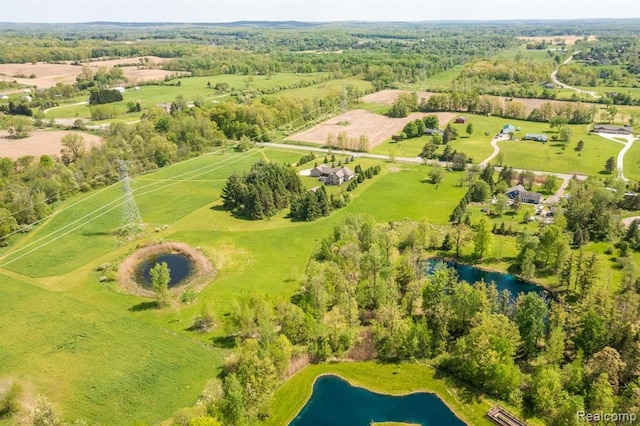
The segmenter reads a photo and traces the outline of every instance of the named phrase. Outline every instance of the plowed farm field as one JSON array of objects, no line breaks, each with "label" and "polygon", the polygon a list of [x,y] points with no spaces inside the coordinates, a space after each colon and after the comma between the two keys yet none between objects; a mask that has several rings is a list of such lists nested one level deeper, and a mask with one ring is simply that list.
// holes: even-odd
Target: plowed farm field
[{"label": "plowed farm field", "polygon": [[[408,122],[424,117],[426,113],[414,113],[404,118],[391,118],[363,110],[353,110],[335,117],[310,129],[304,131],[293,135],[288,138],[290,140],[322,144],[326,144],[329,136],[330,135],[336,136],[341,133],[344,132],[348,138],[354,138],[358,139],[362,135],[367,136],[369,143],[369,147],[372,148],[391,138],[391,136],[400,132]],[[436,113],[441,123],[445,123],[451,120],[457,114],[451,113]]]}]

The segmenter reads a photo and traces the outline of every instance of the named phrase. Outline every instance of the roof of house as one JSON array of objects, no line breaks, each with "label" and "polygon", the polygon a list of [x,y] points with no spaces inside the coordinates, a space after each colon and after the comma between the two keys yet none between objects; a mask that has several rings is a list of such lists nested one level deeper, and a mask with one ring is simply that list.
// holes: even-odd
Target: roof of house
[{"label": "roof of house", "polygon": [[347,167],[343,167],[335,171],[335,174],[340,177],[346,177],[354,175],[355,173]]},{"label": "roof of house", "polygon": [[523,191],[519,193],[519,197],[522,199],[530,200],[534,200],[539,202],[541,198],[541,194],[539,193],[527,191]]},{"label": "roof of house", "polygon": [[332,168],[325,164],[321,164],[317,166],[316,165],[316,169],[323,173],[329,174],[333,172],[338,169],[336,169]]},{"label": "roof of house", "polygon": [[606,125],[602,124],[595,124],[593,130],[595,132],[601,131],[604,132],[619,132],[630,133],[634,132],[632,127],[627,125],[623,126]]},{"label": "roof of house", "polygon": [[534,134],[528,133],[525,135],[525,139],[540,139],[547,140],[548,138],[548,136],[543,134]]},{"label": "roof of house", "polygon": [[515,186],[507,189],[506,191],[506,195],[507,194],[517,191],[520,192],[524,192],[526,191],[524,187],[520,184],[519,184]]}]

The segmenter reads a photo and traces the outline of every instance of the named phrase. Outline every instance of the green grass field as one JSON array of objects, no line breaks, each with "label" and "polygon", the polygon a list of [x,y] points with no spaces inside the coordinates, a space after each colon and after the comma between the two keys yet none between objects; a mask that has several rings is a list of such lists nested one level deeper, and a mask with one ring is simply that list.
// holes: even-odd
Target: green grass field
[{"label": "green grass field", "polygon": [[[206,88],[209,81],[213,87],[218,83],[228,83],[232,89],[240,90],[251,89],[270,89],[278,87],[286,87],[299,82],[305,82],[324,76],[320,73],[306,74],[278,73],[269,78],[265,76],[252,76],[253,80],[248,83],[246,75],[220,75],[205,77],[186,77],[177,79],[172,82],[180,81],[180,86],[142,85],[139,90],[127,89],[123,94],[123,102],[113,103],[120,118],[127,121],[132,118],[139,118],[139,114],[126,114],[127,102],[139,102],[143,110],[161,103],[170,103],[179,95],[184,96],[185,100],[190,102],[199,97],[208,102],[222,101],[229,94],[219,94],[215,90]],[[352,84],[363,90],[370,87],[370,83],[355,79],[344,79],[342,80],[331,80],[312,86],[300,89],[294,89],[278,92],[279,96],[287,93],[293,96],[324,96],[337,92],[336,96],[340,96],[343,86]],[[88,105],[71,105],[53,109],[45,115],[46,119],[55,118],[90,118],[90,110]],[[80,98],[73,103],[87,100]]]},{"label": "green grass field", "polygon": [[[353,193],[354,200],[345,208],[312,223],[290,221],[284,211],[269,220],[256,222],[240,219],[218,208],[220,191],[229,174],[247,169],[258,159],[294,163],[306,152],[280,149],[257,149],[244,153],[213,154],[182,162],[149,174],[134,177],[135,198],[146,225],[146,232],[134,241],[122,241],[112,234],[121,221],[118,200],[122,193],[119,185],[72,197],[57,207],[57,213],[27,234],[14,237],[9,248],[0,249],[0,298],[7,304],[0,314],[0,323],[7,325],[0,336],[0,379],[10,378],[24,384],[32,396],[41,394],[55,402],[69,420],[80,417],[103,424],[156,423],[171,416],[178,408],[194,404],[206,381],[217,375],[226,351],[211,346],[213,339],[222,335],[222,328],[206,335],[185,331],[206,303],[220,320],[242,293],[258,292],[272,298],[287,298],[294,294],[311,255],[336,225],[351,213],[369,213],[379,221],[428,218],[431,223],[444,224],[466,189],[456,187],[458,176],[448,172],[439,187],[423,182],[429,170],[425,166],[384,163],[362,159],[350,166],[382,164],[382,174],[363,183]],[[202,249],[219,269],[214,281],[200,294],[197,303],[160,310],[138,310],[149,300],[124,294],[114,283],[100,284],[95,269],[106,261],[116,265],[139,245],[160,240],[181,241]],[[302,178],[307,188],[318,184],[313,178]],[[155,226],[167,224],[169,228],[156,234]],[[88,220],[115,206],[100,218]]]},{"label": "green grass field", "polygon": [[625,177],[634,181],[640,181],[640,142],[636,141],[628,151],[625,155],[624,160],[624,173]]},{"label": "green grass field", "polygon": [[372,391],[396,395],[410,392],[423,391],[435,393],[442,399],[457,416],[470,425],[488,425],[492,423],[484,417],[486,413],[496,402],[482,396],[477,392],[464,387],[450,379],[439,378],[432,367],[415,364],[385,364],[369,362],[326,364],[309,366],[299,372],[286,382],[275,394],[271,415],[265,424],[275,426],[286,425],[304,405],[311,395],[313,383],[318,376],[324,374],[337,374],[356,386],[364,387]]},{"label": "green grass field", "polygon": [[[588,125],[573,125],[569,126],[573,134],[570,143],[563,150],[563,143],[551,141],[551,137],[556,133],[555,129],[551,129],[547,123],[538,123],[493,117],[471,116],[474,123],[475,132],[482,133],[486,130],[493,134],[500,130],[504,124],[511,124],[522,129],[516,133],[516,138],[521,138],[527,133],[538,133],[547,134],[550,140],[546,143],[520,140],[521,141],[502,141],[497,144],[504,155],[503,163],[515,168],[573,174],[597,175],[604,170],[604,166],[607,159],[612,156],[615,158],[624,145],[601,137],[595,134],[588,135]],[[584,140],[584,149],[580,152],[574,150],[579,140]]]}]

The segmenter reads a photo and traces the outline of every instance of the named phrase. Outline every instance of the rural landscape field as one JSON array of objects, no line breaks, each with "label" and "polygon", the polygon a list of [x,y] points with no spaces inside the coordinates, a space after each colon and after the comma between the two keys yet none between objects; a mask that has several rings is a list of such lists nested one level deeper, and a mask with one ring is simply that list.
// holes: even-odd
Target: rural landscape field
[{"label": "rural landscape field", "polygon": [[0,425],[322,426],[327,425],[536,425],[635,424],[640,411],[640,15],[624,19],[390,22],[245,21],[229,23],[0,23]]}]

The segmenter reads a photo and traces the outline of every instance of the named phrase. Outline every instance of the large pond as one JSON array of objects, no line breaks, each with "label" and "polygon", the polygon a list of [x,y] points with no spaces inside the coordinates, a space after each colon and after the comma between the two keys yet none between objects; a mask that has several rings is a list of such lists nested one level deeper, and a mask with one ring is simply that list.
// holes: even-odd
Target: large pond
[{"label": "large pond", "polygon": [[366,389],[352,386],[346,381],[335,375],[326,375],[318,378],[315,382],[312,395],[308,402],[288,426],[368,426],[373,422],[401,422],[429,426],[443,425],[454,426],[465,426],[464,422],[457,418],[443,402],[434,394],[422,392],[401,396],[394,396],[374,393]]},{"label": "large pond", "polygon": [[170,272],[170,278],[169,287],[170,287],[180,284],[192,272],[193,266],[191,259],[182,253],[161,253],[145,260],[138,265],[136,272],[136,280],[148,288],[151,284],[150,270],[158,263],[166,262]]},{"label": "large pond", "polygon": [[[514,297],[521,292],[525,293],[534,292],[539,293],[544,292],[544,288],[530,282],[525,281],[513,275],[483,270],[469,265],[452,262],[446,262],[447,266],[453,268],[457,271],[459,279],[467,282],[471,284],[482,280],[486,283],[495,282],[498,291],[509,290]],[[437,264],[444,262],[439,259],[428,259],[426,265],[427,273],[431,273]]]}]

